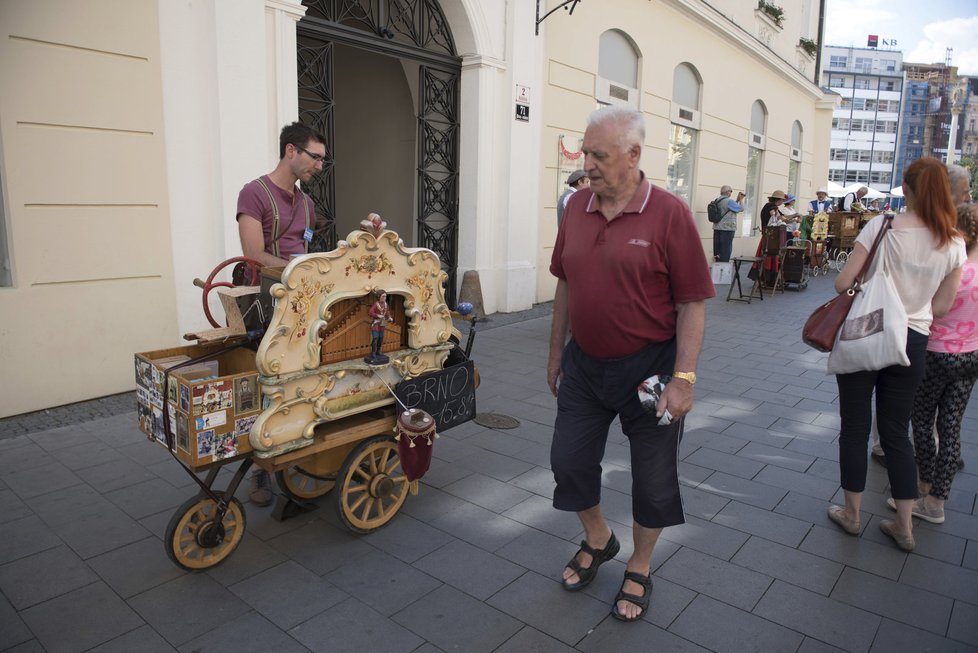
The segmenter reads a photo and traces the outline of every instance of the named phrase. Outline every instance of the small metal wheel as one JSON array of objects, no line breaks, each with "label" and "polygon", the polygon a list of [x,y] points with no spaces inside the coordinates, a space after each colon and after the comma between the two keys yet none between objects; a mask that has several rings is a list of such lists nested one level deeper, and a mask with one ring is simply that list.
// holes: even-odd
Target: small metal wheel
[{"label": "small metal wheel", "polygon": [[385,525],[394,517],[405,501],[410,485],[401,465],[396,443],[391,436],[381,435],[364,440],[349,455],[343,465],[338,478],[337,507],[340,518],[349,529],[358,533],[368,533]]},{"label": "small metal wheel", "polygon": [[838,269],[841,270],[847,262],[849,254],[844,251],[840,251],[837,255],[836,259],[837,261]]},{"label": "small metal wheel", "polygon": [[306,501],[324,496],[333,489],[336,484],[335,472],[332,476],[324,476],[318,475],[297,466],[292,466],[283,470],[276,472],[276,480],[280,489],[293,500],[300,501]]},{"label": "small metal wheel", "polygon": [[819,276],[819,275],[821,271],[820,266],[813,266],[811,270],[811,276],[815,277]]},{"label": "small metal wheel", "polygon": [[[175,564],[188,571],[198,571],[208,569],[221,563],[237,548],[245,532],[246,522],[244,510],[238,499],[232,497],[221,524],[214,520],[218,505],[206,495],[197,495],[180,506],[171,518],[166,530],[164,545],[168,556]],[[223,492],[214,492],[219,496],[223,496]]]}]

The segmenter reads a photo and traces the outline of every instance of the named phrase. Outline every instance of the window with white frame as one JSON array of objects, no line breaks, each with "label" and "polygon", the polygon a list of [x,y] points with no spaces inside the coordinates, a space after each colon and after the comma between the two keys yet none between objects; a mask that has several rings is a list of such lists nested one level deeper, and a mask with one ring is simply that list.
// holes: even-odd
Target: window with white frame
[{"label": "window with white frame", "polygon": [[640,52],[631,38],[621,30],[613,29],[604,32],[601,36],[599,42],[598,76],[595,82],[595,97],[600,104],[618,104],[638,108],[640,61]]},{"label": "window with white frame", "polygon": [[831,68],[838,68],[845,69],[847,65],[847,57],[839,55],[830,55],[829,66]]},{"label": "window with white frame", "polygon": [[802,149],[803,129],[800,121],[795,121],[792,126],[791,139],[791,146],[789,150],[788,191],[791,194],[797,196],[799,192],[800,178],[800,171],[802,156]]},{"label": "window with white frame", "polygon": [[854,68],[856,72],[868,73],[872,72],[872,58],[862,57],[855,57],[855,63]]},{"label": "window with white frame", "polygon": [[667,186],[669,190],[681,197],[688,205],[693,206],[693,196],[696,150],[699,130],[701,125],[699,112],[702,81],[697,71],[691,64],[681,63],[674,69],[671,115],[670,137],[667,158]]},{"label": "window with white frame", "polygon": [[766,146],[766,132],[767,112],[766,107],[761,100],[756,100],[751,107],[748,157],[746,171],[745,191],[746,197],[745,214],[748,218],[745,222],[743,235],[749,234],[754,217],[754,210],[759,210],[762,204],[761,200],[763,191],[761,187],[762,183],[763,157]]}]

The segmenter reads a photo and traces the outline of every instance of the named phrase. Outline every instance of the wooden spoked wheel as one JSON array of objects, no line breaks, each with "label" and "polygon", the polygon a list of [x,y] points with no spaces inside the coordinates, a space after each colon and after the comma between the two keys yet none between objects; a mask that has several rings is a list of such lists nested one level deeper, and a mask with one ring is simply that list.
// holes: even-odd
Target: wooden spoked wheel
[{"label": "wooden spoked wheel", "polygon": [[[189,571],[198,571],[208,569],[221,563],[236,549],[244,535],[246,524],[244,509],[238,499],[232,498],[221,523],[216,522],[217,504],[207,496],[199,495],[187,501],[176,510],[167,527],[164,544],[168,556],[175,564]],[[224,494],[217,492],[218,497]]]},{"label": "wooden spoked wheel", "polygon": [[354,532],[368,533],[385,525],[395,516],[405,501],[410,485],[401,465],[396,443],[390,435],[372,437],[360,443],[350,454],[344,463],[337,480],[340,490],[337,494],[338,513],[344,524]]},{"label": "wooden spoked wheel", "polygon": [[284,493],[294,500],[311,500],[323,496],[333,489],[336,484],[335,473],[331,477],[318,475],[297,466],[293,466],[280,471],[276,472],[276,481]]}]

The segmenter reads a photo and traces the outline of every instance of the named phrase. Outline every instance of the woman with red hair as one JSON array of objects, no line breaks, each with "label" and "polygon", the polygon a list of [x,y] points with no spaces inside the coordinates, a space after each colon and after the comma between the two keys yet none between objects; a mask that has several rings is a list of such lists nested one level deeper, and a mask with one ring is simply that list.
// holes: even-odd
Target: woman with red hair
[{"label": "woman with red hair", "polygon": [[850,535],[858,535],[861,530],[860,506],[867,473],[867,445],[872,423],[872,398],[875,390],[878,429],[886,460],[891,492],[897,513],[895,520],[882,520],[878,527],[904,551],[912,551],[915,545],[912,532],[911,513],[917,494],[916,466],[908,429],[915,392],[924,374],[928,335],[933,318],[943,316],[951,308],[966,256],[964,242],[956,230],[956,216],[945,166],[937,159],[926,157],[915,162],[904,171],[903,188],[908,210],[895,216],[880,215],[870,220],[860,233],[846,265],[836,278],[835,289],[841,293],[850,287],[866,259],[873,241],[888,219],[892,219],[892,228],[886,234],[878,256],[882,256],[908,316],[907,354],[910,366],[893,365],[880,370],[869,370],[837,375],[841,424],[839,441],[841,485],[845,495],[845,507],[833,506],[828,509],[828,517]]}]

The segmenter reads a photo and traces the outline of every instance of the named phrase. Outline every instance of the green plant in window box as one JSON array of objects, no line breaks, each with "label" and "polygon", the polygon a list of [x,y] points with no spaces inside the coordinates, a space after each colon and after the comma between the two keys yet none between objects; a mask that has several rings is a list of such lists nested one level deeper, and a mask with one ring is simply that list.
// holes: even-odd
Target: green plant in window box
[{"label": "green plant in window box", "polygon": [[758,0],[758,9],[767,14],[775,23],[779,28],[783,26],[784,14],[784,8],[762,0]]},{"label": "green plant in window box", "polygon": [[817,50],[817,45],[815,41],[810,39],[804,38],[800,38],[798,44],[805,52],[807,54],[812,57],[815,57]]}]

